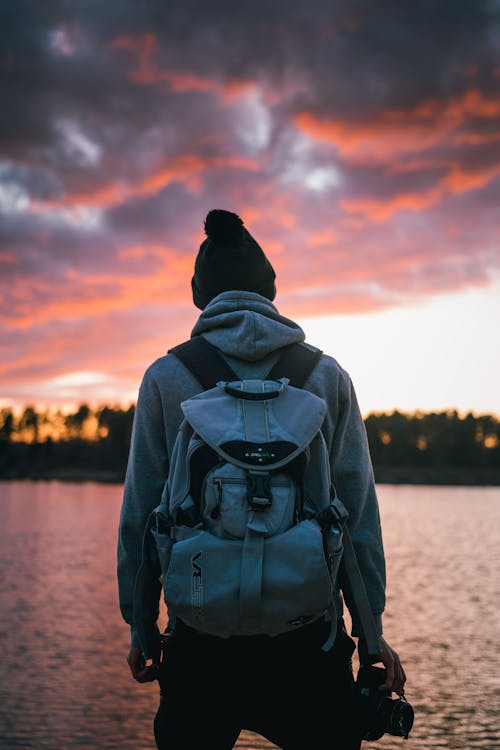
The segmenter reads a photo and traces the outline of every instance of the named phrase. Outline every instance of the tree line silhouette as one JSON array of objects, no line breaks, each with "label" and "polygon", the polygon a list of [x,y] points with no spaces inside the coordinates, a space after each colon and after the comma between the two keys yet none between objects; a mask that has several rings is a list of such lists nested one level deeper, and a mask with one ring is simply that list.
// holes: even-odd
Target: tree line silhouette
[{"label": "tree line silhouette", "polygon": [[129,450],[135,405],[125,409],[105,406],[95,410],[83,403],[75,412],[68,413],[45,411],[38,411],[30,405],[18,416],[10,409],[0,409],[0,478],[7,479],[29,478],[90,479],[121,482],[124,478]]},{"label": "tree line silhouette", "polygon": [[[102,407],[96,410],[83,403],[73,412],[38,411],[30,405],[19,415],[9,408],[0,409],[0,479],[46,478],[124,482],[135,407],[124,408]],[[492,415],[459,415],[457,411],[403,413],[399,411],[388,413],[370,413],[364,419],[376,480],[395,483],[420,482],[434,484],[500,484],[500,420]]]}]

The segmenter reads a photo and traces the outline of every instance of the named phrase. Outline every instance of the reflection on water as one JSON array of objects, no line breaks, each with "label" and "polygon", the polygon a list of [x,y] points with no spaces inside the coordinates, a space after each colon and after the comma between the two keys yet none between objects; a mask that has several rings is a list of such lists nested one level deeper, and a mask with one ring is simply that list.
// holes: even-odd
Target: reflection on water
[{"label": "reflection on water", "polygon": [[[0,745],[1,749],[68,750],[72,748],[142,750],[154,748],[151,726],[158,698],[156,685],[139,685],[131,680],[125,660],[128,649],[128,634],[118,610],[115,567],[116,535],[121,498],[121,485],[10,482],[0,484],[0,640],[2,651],[0,666]],[[379,486],[379,494],[388,568],[388,603],[385,627],[386,638],[400,653],[408,675],[407,696],[416,709],[415,725],[409,741],[385,736],[377,742],[363,744],[363,750],[379,750],[448,748],[452,750],[500,750],[500,627],[499,623],[500,579],[500,488],[446,488]],[[274,747],[254,734],[243,732],[236,747],[250,749]]]}]

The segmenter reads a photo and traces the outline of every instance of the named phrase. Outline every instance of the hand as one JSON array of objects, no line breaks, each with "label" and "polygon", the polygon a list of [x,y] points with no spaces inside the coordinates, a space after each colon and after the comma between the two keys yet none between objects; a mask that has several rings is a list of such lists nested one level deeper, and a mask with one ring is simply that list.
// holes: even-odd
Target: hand
[{"label": "hand", "polygon": [[398,655],[387,643],[381,636],[379,639],[380,650],[378,655],[373,656],[368,653],[365,641],[359,638],[358,647],[359,660],[361,664],[374,664],[380,661],[383,663],[386,670],[386,680],[379,688],[380,691],[389,690],[396,693],[401,697],[404,697],[404,687],[406,680],[406,675],[401,663]]},{"label": "hand", "polygon": [[142,683],[151,682],[158,679],[159,671],[159,661],[154,660],[151,664],[147,665],[140,648],[131,646],[127,657],[127,661],[133,677],[136,681]]}]

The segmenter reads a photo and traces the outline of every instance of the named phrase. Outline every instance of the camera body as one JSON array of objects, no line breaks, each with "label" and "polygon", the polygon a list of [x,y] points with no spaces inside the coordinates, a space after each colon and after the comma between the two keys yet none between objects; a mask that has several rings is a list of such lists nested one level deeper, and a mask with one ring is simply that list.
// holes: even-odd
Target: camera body
[{"label": "camera body", "polygon": [[414,712],[412,706],[403,698],[391,699],[391,691],[380,691],[379,687],[385,681],[386,673],[385,668],[370,666],[360,666],[356,681],[356,688],[363,731],[363,739],[372,741],[380,739],[385,734],[408,738],[414,719]]}]

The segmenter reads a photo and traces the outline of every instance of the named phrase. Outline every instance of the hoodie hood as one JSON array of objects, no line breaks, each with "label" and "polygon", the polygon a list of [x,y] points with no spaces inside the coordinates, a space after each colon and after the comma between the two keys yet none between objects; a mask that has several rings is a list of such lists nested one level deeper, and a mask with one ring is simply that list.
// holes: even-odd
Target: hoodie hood
[{"label": "hoodie hood", "polygon": [[254,292],[236,291],[226,291],[216,296],[206,307],[200,316],[192,331],[191,336],[202,335],[210,343],[227,356],[253,362],[261,359],[282,347],[305,340],[305,333],[295,322],[281,315],[269,299]]}]

